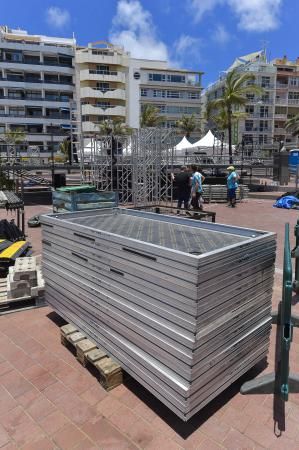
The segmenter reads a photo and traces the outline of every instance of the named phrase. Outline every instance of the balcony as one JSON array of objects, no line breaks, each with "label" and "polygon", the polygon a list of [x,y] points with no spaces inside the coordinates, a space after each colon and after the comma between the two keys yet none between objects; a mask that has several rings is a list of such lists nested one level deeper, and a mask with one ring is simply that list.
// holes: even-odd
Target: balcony
[{"label": "balcony", "polygon": [[281,114],[282,113],[278,114],[279,113],[275,114],[274,113],[274,118],[277,119],[281,119],[286,120],[287,118],[287,113]]},{"label": "balcony", "polygon": [[9,104],[17,104],[21,106],[26,105],[29,103],[34,102],[49,102],[53,103],[54,102],[65,103],[69,104],[69,102],[73,100],[71,99],[62,99],[58,97],[34,97],[26,96],[22,97],[4,96],[0,96],[0,104],[4,105]]},{"label": "balcony", "polygon": [[89,122],[83,122],[82,125],[82,131],[85,133],[92,133],[99,132],[99,129],[98,125],[92,122],[88,121]]},{"label": "balcony", "polygon": [[99,88],[81,87],[80,92],[81,99],[82,98],[90,98],[111,99],[118,99],[125,100],[126,98],[126,91],[123,89],[114,89],[110,88],[104,89]]},{"label": "balcony", "polygon": [[105,55],[97,54],[92,54],[92,52],[81,51],[77,51],[76,56],[76,62],[80,64],[81,63],[86,63],[105,64],[110,65],[108,64],[118,65],[120,66],[127,65],[127,57],[116,54],[109,52],[111,54],[103,54]]},{"label": "balcony", "polygon": [[292,106],[298,106],[299,104],[299,99],[288,99],[288,104]]},{"label": "balcony", "polygon": [[108,81],[125,83],[125,73],[116,71],[105,71],[89,69],[85,69],[80,71],[80,80],[83,81],[93,81],[91,80],[97,81],[110,82]]},{"label": "balcony", "polygon": [[[0,86],[16,87],[15,84],[18,83],[23,83],[32,84],[30,83],[37,84],[48,84],[59,85],[74,86],[74,83],[65,81],[51,81],[32,78],[28,78],[24,79],[25,78],[19,79],[15,79],[14,77],[8,76],[6,77],[8,78],[0,77]],[[9,84],[6,83],[9,82]]]},{"label": "balcony", "polygon": [[88,104],[84,104],[86,105],[82,105],[82,115],[90,115],[111,116],[125,116],[126,114],[126,108],[123,106],[114,106],[112,105],[106,108],[104,108]]},{"label": "balcony", "polygon": [[277,127],[274,128],[274,133],[277,134],[277,133],[281,134],[285,134],[286,132],[285,128]]},{"label": "balcony", "polygon": [[289,85],[286,83],[281,83],[277,82],[276,84],[276,88],[281,89],[288,89]]},{"label": "balcony", "polygon": [[287,105],[288,103],[288,99],[286,98],[276,98],[275,103],[278,104]]}]

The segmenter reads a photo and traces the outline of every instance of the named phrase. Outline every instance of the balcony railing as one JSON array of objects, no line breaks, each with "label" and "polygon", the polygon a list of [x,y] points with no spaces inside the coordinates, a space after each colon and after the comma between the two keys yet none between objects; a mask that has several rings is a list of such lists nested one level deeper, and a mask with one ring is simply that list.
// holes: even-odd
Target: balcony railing
[{"label": "balcony railing", "polygon": [[48,84],[52,84],[69,85],[74,86],[74,83],[73,83],[69,81],[46,80],[26,78],[27,79],[17,79],[11,76],[7,76],[7,78],[1,77],[0,76],[0,81],[11,81],[25,83],[31,83]]},{"label": "balcony railing", "polygon": [[50,119],[48,120],[55,119],[59,119],[69,121],[70,118],[69,115],[63,115],[57,114],[50,116],[39,114],[32,115],[28,114],[6,113],[1,113],[0,111],[0,117],[12,117],[25,118],[29,118],[33,119],[37,118]]},{"label": "balcony railing", "polygon": [[108,75],[117,76],[118,74],[118,72],[116,71],[111,71],[99,70],[89,69],[89,73],[91,74],[95,74]]},{"label": "balcony railing", "polygon": [[40,97],[32,97],[28,96],[20,97],[6,96],[0,95],[0,99],[18,100],[25,101],[23,100],[36,101],[44,101],[63,102],[68,103],[73,100],[71,99],[64,99],[56,98],[44,97],[46,98]]},{"label": "balcony railing", "polygon": [[53,66],[64,67],[73,68],[75,67],[71,65],[73,64],[58,62],[51,61],[46,61],[42,62],[38,60],[28,60],[16,61],[6,60],[2,58],[0,58],[0,62],[15,64],[23,64],[38,65]]}]

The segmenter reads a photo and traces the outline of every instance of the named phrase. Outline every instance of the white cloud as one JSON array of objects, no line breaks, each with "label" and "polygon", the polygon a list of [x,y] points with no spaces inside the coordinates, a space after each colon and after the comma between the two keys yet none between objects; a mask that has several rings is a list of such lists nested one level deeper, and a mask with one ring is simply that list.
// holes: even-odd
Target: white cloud
[{"label": "white cloud", "polygon": [[279,26],[279,21],[278,19],[279,13],[283,0],[190,0],[191,11],[196,22],[200,21],[205,13],[214,10],[215,7],[219,5],[228,5],[238,19],[238,24],[239,28],[248,31],[267,31],[275,29]]},{"label": "white cloud", "polygon": [[117,7],[117,13],[113,20],[113,25],[109,37],[112,43],[122,45],[126,50],[130,52],[133,57],[140,58],[163,60],[169,60],[169,55],[167,47],[164,42],[157,37],[156,29],[153,23],[151,13],[144,9],[138,0],[119,0]]},{"label": "white cloud", "polygon": [[225,28],[223,25],[219,24],[216,27],[216,28],[213,33],[213,40],[218,43],[222,45],[224,45],[228,43],[230,41],[231,37],[229,33]]},{"label": "white cloud", "polygon": [[281,0],[229,0],[230,5],[239,19],[239,28],[249,31],[264,31],[276,29],[279,25],[279,21],[278,19],[280,7],[283,1]]},{"label": "white cloud", "polygon": [[67,10],[52,6],[47,9],[46,14],[46,19],[49,25],[50,25],[57,28],[61,28],[69,23],[70,19],[70,15],[68,11]]},{"label": "white cloud", "polygon": [[190,0],[189,4],[191,8],[192,14],[194,18],[195,22],[199,22],[202,18],[204,14],[208,12],[213,10],[217,4],[221,3],[223,1],[221,0]]},{"label": "white cloud", "polygon": [[184,34],[179,37],[179,39],[174,42],[173,50],[173,54],[175,61],[175,65],[182,65],[184,61],[190,60],[192,57],[193,62],[200,61],[200,52],[202,45],[202,41],[200,38],[196,38],[189,35]]}]

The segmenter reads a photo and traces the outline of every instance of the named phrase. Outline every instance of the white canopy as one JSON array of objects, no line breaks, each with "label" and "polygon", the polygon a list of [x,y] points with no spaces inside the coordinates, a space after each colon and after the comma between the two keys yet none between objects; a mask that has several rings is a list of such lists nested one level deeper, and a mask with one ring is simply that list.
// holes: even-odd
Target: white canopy
[{"label": "white canopy", "polygon": [[192,147],[192,145],[185,136],[184,136],[180,142],[175,146],[175,150],[181,150],[186,149]]},{"label": "white canopy", "polygon": [[[210,148],[216,146],[221,146],[221,141],[213,135],[213,133],[209,130],[206,135],[192,145],[192,147],[206,147]],[[228,144],[224,144],[225,146]]]}]

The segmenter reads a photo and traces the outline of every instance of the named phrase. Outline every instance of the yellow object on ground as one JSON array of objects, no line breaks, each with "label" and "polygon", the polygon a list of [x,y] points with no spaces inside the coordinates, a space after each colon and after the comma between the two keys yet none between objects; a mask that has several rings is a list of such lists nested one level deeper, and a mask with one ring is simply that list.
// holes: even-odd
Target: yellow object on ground
[{"label": "yellow object on ground", "polygon": [[0,253],[0,261],[6,260],[9,259],[14,259],[24,253],[27,248],[28,248],[29,244],[25,241],[24,240],[22,241],[18,241],[14,243]]}]

